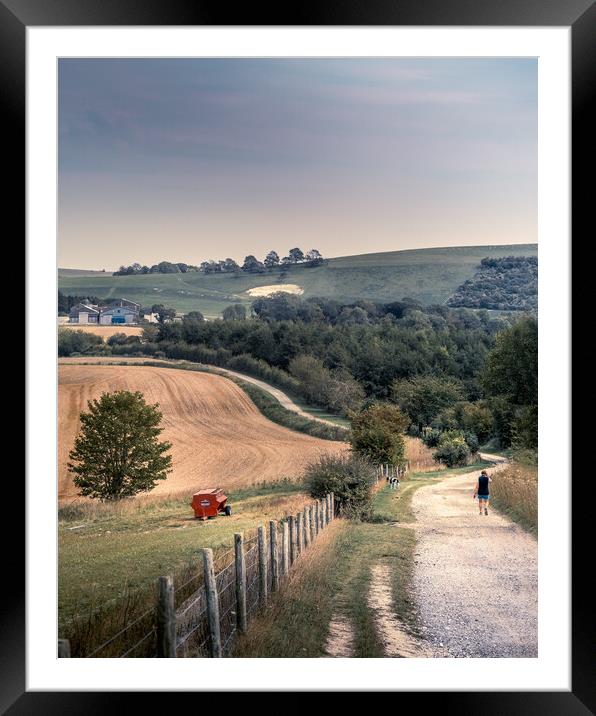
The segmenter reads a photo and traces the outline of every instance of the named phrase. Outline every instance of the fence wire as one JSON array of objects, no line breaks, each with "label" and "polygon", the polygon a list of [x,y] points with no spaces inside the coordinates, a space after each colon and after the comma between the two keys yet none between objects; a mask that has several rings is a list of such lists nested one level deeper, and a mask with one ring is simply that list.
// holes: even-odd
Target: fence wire
[{"label": "fence wire", "polygon": [[246,591],[247,613],[249,617],[255,613],[258,607],[259,597],[259,579],[258,556],[258,545],[256,543],[245,552],[246,575]]},{"label": "fence wire", "polygon": [[219,601],[219,611],[220,631],[222,647],[229,647],[237,625],[237,613],[236,580],[235,565],[233,561],[229,566],[225,568],[216,575],[216,584]]},{"label": "fence wire", "polygon": [[[177,658],[210,657],[212,648],[202,561],[190,566],[174,590],[175,620],[175,649]],[[157,637],[154,607],[145,611],[88,654],[87,657],[107,657],[128,658],[155,657],[157,652]],[[224,551],[217,551],[214,560],[215,583],[218,596],[221,644],[223,656],[231,656],[238,631],[238,609],[236,585],[235,550],[231,548]],[[249,621],[259,609],[260,597],[259,543],[257,529],[245,534],[243,542],[246,574],[246,599],[247,617]],[[273,575],[271,555],[270,532],[266,530],[265,547],[266,581],[268,593],[273,590]],[[283,523],[288,521],[287,516],[276,524],[278,577],[282,580],[283,546]],[[309,544],[313,543],[322,526],[316,529],[314,523],[316,513],[313,509]],[[298,554],[302,553],[309,548],[303,534]],[[302,533],[309,523],[303,520]]]}]

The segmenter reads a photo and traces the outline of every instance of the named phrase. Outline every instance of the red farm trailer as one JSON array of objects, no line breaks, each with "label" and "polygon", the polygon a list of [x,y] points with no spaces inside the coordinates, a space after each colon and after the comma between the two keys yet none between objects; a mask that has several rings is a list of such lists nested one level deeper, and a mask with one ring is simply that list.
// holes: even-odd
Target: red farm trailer
[{"label": "red farm trailer", "polygon": [[194,494],[191,505],[197,518],[204,520],[215,517],[219,514],[231,515],[231,506],[226,505],[227,497],[221,488],[207,488]]}]

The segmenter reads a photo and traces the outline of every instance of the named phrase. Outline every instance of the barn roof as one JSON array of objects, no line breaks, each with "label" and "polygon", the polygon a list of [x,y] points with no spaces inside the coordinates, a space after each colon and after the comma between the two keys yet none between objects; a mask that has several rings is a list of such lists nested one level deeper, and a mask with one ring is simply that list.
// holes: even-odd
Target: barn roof
[{"label": "barn roof", "polygon": [[70,308],[70,313],[74,314],[83,313],[94,313],[99,314],[100,312],[99,307],[95,305],[91,304],[86,304],[80,303]]}]

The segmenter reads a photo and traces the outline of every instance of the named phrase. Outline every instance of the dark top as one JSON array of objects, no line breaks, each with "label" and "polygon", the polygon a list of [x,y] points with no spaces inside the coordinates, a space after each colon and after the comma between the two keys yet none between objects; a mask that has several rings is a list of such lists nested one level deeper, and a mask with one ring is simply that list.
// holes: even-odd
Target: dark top
[{"label": "dark top", "polygon": [[489,495],[489,476],[481,475],[478,479],[478,490],[477,495]]}]

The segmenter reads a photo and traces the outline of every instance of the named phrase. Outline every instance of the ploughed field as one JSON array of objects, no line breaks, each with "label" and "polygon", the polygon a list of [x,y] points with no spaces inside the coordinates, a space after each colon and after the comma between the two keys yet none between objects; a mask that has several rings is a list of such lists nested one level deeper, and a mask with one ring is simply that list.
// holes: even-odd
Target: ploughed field
[{"label": "ploughed field", "polygon": [[65,503],[76,497],[77,492],[67,468],[68,456],[78,432],[80,412],[87,409],[87,401],[99,397],[102,393],[120,390],[141,391],[148,403],[159,403],[163,415],[161,439],[172,442],[173,472],[151,492],[157,495],[191,493],[205,487],[220,486],[229,489],[285,478],[299,478],[306,463],[321,453],[338,453],[348,449],[345,443],[317,439],[285,428],[265,418],[242,389],[230,380],[213,374],[140,366],[61,365],[59,369],[59,398],[58,415],[59,445],[59,499]]}]

